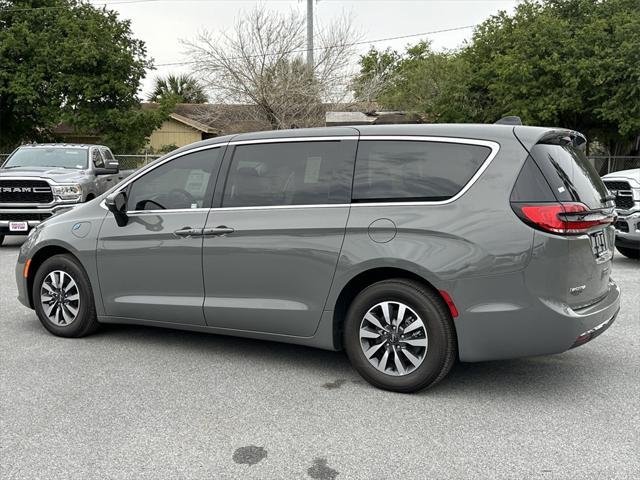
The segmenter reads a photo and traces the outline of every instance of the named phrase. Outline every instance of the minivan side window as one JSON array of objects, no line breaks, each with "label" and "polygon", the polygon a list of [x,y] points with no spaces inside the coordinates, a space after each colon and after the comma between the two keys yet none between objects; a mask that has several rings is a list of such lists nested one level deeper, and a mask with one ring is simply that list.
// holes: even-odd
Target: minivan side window
[{"label": "minivan side window", "polygon": [[184,155],[170,161],[148,172],[136,180],[129,186],[127,208],[130,211],[150,210],[206,208],[210,199],[214,181],[221,163],[221,148],[214,148]]},{"label": "minivan side window", "polygon": [[491,153],[491,148],[477,145],[429,141],[391,140],[360,140],[356,162],[353,195],[353,202],[396,201],[440,201],[450,199],[460,192],[471,179]]},{"label": "minivan side window", "polygon": [[309,141],[239,145],[235,149],[225,187],[222,207],[230,207],[332,204],[349,203],[356,141],[336,141]]}]

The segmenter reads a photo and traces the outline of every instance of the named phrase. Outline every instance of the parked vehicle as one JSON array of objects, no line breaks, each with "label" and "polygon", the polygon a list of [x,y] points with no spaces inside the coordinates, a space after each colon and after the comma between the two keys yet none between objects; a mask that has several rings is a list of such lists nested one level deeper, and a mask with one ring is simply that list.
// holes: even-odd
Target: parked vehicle
[{"label": "parked vehicle", "polygon": [[433,385],[446,375],[456,360],[470,362],[557,353],[589,342],[612,324],[620,307],[620,290],[610,277],[615,213],[604,184],[584,156],[584,136],[569,130],[505,125],[389,125],[352,128],[340,127],[255,133],[213,138],[177,150],[147,166],[95,201],[61,214],[36,227],[22,247],[15,269],[20,302],[35,310],[44,327],[57,336],[78,337],[92,333],[100,323],[142,324],[294,343],[333,350],[345,348],[355,369],[374,386],[406,393]]},{"label": "parked vehicle", "polygon": [[132,172],[121,172],[117,161],[108,147],[97,145],[46,144],[31,144],[19,147],[11,154],[0,168],[0,246],[5,235],[27,235],[31,229],[58,211],[70,208],[99,196]]},{"label": "parked vehicle", "polygon": [[616,247],[621,254],[632,259],[640,259],[640,168],[615,172],[608,174],[603,177],[604,184],[615,198],[616,208],[618,218],[615,223],[616,235],[615,243]]}]

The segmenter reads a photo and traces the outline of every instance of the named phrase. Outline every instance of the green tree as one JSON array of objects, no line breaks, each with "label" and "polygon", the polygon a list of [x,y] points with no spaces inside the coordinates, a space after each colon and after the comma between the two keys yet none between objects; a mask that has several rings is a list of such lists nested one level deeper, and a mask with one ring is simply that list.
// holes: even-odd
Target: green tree
[{"label": "green tree", "polygon": [[361,58],[361,71],[353,85],[357,101],[367,101],[366,97],[373,90],[377,95],[377,101],[383,108],[419,112],[427,121],[440,122],[465,122],[473,112],[469,109],[473,106],[468,102],[467,78],[468,74],[467,65],[461,57],[452,52],[434,52],[428,41],[422,41],[408,48],[402,55],[390,50],[379,52],[373,49],[365,56]]},{"label": "green tree", "polygon": [[171,107],[168,102],[160,109],[148,111],[141,109],[137,93],[140,81],[151,64],[147,58],[144,42],[133,38],[129,22],[118,19],[117,13],[76,0],[0,0],[0,148],[6,150],[24,141],[40,141],[53,139],[52,128],[64,121],[82,132],[102,132],[107,142],[116,152],[135,151],[142,147],[150,134],[166,117]]},{"label": "green tree", "polygon": [[388,57],[374,50],[361,59],[361,71],[354,84],[355,94],[359,95],[358,84],[379,71],[385,72],[385,80],[374,98],[384,107],[419,112],[431,122],[472,122],[491,123],[506,115],[519,115],[525,124],[557,126],[575,129],[607,146],[611,154],[633,153],[633,145],[640,136],[640,4],[638,0],[528,0],[519,4],[512,15],[503,12],[491,17],[477,27],[469,44],[457,52],[433,52],[425,42],[418,43],[399,56],[394,52]]},{"label": "green tree", "polygon": [[640,5],[637,0],[545,0],[540,2],[526,1],[517,7],[512,17],[502,12],[486,21],[475,31],[472,43],[460,54],[471,67],[469,83],[470,96],[477,105],[475,120],[489,122],[504,115],[519,115],[526,124],[555,125],[579,130],[608,144],[612,153],[620,153],[630,148],[631,140],[640,134]]},{"label": "green tree", "polygon": [[158,77],[155,79],[154,86],[152,93],[147,97],[149,101],[155,102],[172,97],[180,103],[202,104],[208,101],[204,88],[198,82],[198,81],[189,75],[183,74],[174,75],[170,74],[165,77]]}]

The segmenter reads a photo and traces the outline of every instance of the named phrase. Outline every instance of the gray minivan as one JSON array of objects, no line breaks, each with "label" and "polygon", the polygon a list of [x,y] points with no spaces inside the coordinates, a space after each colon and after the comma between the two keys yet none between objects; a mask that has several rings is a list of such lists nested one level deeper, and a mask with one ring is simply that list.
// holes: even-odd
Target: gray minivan
[{"label": "gray minivan", "polygon": [[559,129],[505,125],[392,125],[351,128],[341,127],[253,133],[215,138],[181,148],[149,165],[90,203],[53,217],[33,230],[21,249],[16,269],[20,302],[35,310],[44,327],[57,336],[82,337],[102,323],[141,324],[288,342],[327,349],[345,349],[355,369],[374,386],[406,393],[430,386],[444,378],[456,360],[470,362],[557,353],[588,342],[609,327],[619,311],[620,291],[610,277],[615,217],[613,201],[584,154],[585,138],[577,132]]}]

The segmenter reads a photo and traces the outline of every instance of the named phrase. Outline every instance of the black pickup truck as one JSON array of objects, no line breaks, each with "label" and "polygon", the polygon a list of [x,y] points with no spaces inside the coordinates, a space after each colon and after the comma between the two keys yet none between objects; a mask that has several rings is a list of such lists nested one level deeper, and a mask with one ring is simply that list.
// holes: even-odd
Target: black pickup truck
[{"label": "black pickup truck", "polygon": [[29,230],[61,209],[67,209],[96,197],[129,175],[132,171],[121,171],[118,162],[107,147],[98,145],[55,144],[31,144],[18,147],[0,167],[0,246],[6,235],[27,235]]}]

